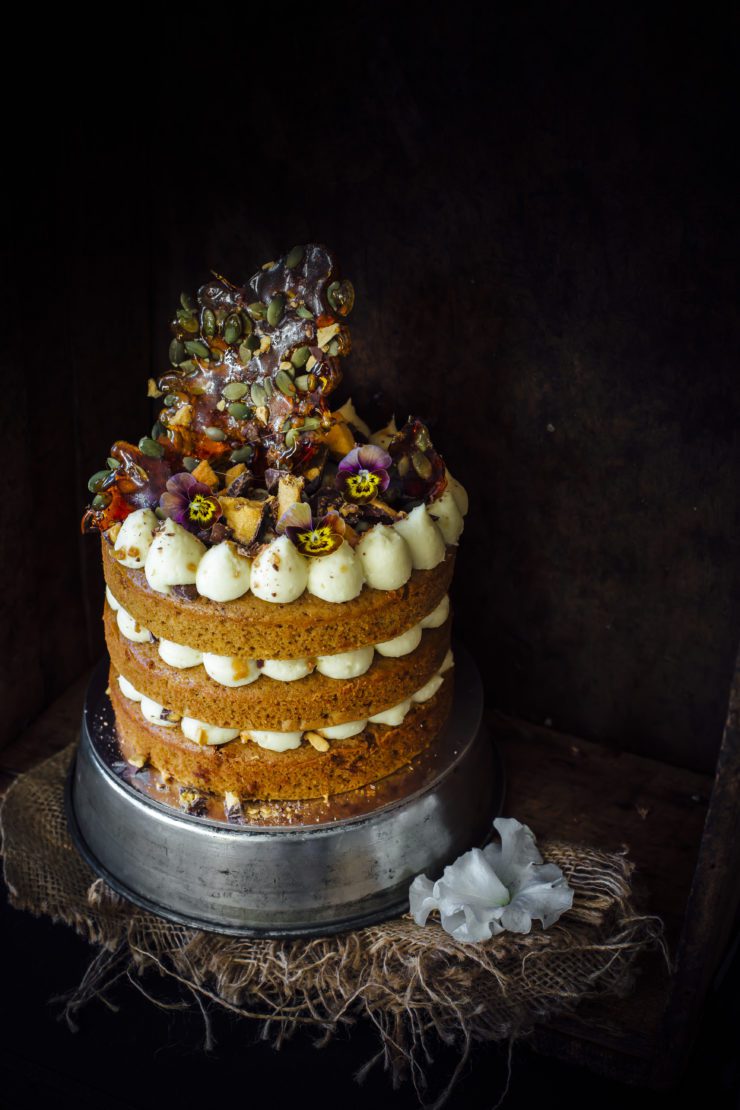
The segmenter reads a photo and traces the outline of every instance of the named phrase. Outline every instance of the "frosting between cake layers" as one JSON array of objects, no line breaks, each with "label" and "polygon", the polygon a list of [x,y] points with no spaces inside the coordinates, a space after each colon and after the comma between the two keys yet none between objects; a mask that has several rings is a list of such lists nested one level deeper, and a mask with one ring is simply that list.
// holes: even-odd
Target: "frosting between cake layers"
[{"label": "frosting between cake layers", "polygon": [[151,724],[169,728],[179,726],[186,738],[199,745],[220,746],[241,737],[243,741],[250,740],[268,750],[282,752],[300,747],[306,734],[309,738],[317,734],[324,739],[345,739],[361,733],[370,722],[394,727],[401,724],[414,703],[420,704],[432,698],[441,686],[445,675],[454,665],[453,653],[449,650],[438,670],[427,683],[402,702],[363,719],[319,728],[306,733],[302,730],[283,731],[248,728],[225,728],[187,717],[180,717],[171,710],[140,693],[126,677],[118,674],[118,683],[122,694],[131,701],[139,704],[143,717]]}]

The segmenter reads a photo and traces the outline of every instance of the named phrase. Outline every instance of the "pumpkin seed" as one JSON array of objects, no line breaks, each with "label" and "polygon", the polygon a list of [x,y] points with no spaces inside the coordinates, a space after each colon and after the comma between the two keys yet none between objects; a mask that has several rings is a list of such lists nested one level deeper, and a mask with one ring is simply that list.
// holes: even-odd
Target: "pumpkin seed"
[{"label": "pumpkin seed", "polygon": [[298,389],[303,392],[307,392],[309,388],[309,375],[300,375],[295,378],[295,384]]},{"label": "pumpkin seed", "polygon": [[196,317],[181,310],[178,310],[177,314],[177,318],[180,325],[185,331],[191,334],[197,333],[199,325]]},{"label": "pumpkin seed", "polygon": [[432,477],[432,465],[428,457],[420,452],[415,452],[411,457],[411,462],[415,471],[420,478],[427,480]]},{"label": "pumpkin seed", "polygon": [[274,327],[277,326],[283,315],[284,309],[284,298],[280,293],[272,298],[267,307],[266,316],[268,324]]},{"label": "pumpkin seed", "polygon": [[293,421],[291,417],[287,417],[282,423],[281,430],[284,435],[292,426]]},{"label": "pumpkin seed", "polygon": [[303,430],[313,430],[318,429],[321,425],[321,419],[314,417],[305,417],[303,425]]},{"label": "pumpkin seed", "polygon": [[185,468],[188,472],[192,471],[199,465],[199,460],[193,457],[185,456],[182,461]]},{"label": "pumpkin seed", "polygon": [[170,361],[173,366],[178,366],[182,360],[184,360],[186,356],[186,350],[184,344],[180,338],[174,338],[169,345],[169,357]]},{"label": "pumpkin seed", "polygon": [[110,470],[114,470],[120,467],[121,464],[119,460],[114,458],[110,457],[106,460],[108,466]]},{"label": "pumpkin seed", "polygon": [[290,376],[283,370],[279,370],[275,378],[275,384],[280,391],[287,396],[292,396],[295,392],[295,386]]},{"label": "pumpkin seed", "polygon": [[309,346],[303,346],[296,349],[291,356],[291,361],[294,366],[299,369],[305,366],[311,352]]},{"label": "pumpkin seed", "polygon": [[253,320],[260,320],[264,318],[266,313],[266,307],[262,302],[258,301],[252,303],[247,306],[247,311]]},{"label": "pumpkin seed", "polygon": [[298,316],[304,319],[308,319],[312,320],[315,318],[313,313],[309,309],[304,306],[300,306],[296,311]]},{"label": "pumpkin seed", "polygon": [[339,345],[338,341],[335,337],[329,344],[327,350],[328,355],[332,357],[336,357],[339,352]]},{"label": "pumpkin seed", "polygon": [[104,481],[110,476],[110,470],[102,470],[92,475],[87,484],[88,490],[93,493],[97,492],[101,487]]},{"label": "pumpkin seed", "polygon": [[161,421],[157,420],[153,426],[150,434],[152,439],[156,441],[160,436],[164,435],[166,430],[164,426]]},{"label": "pumpkin seed", "polygon": [[350,280],[346,280],[332,282],[327,289],[327,299],[332,309],[340,315],[345,316],[349,314],[354,306],[355,294],[353,286]]},{"label": "pumpkin seed", "polygon": [[226,435],[220,428],[213,426],[205,427],[205,433],[207,437],[213,441],[220,442],[226,440]]},{"label": "pumpkin seed", "polygon": [[201,340],[188,340],[184,343],[187,352],[193,355],[206,359],[210,356],[210,350],[206,343]]},{"label": "pumpkin seed", "polygon": [[300,263],[304,255],[304,250],[303,246],[295,246],[287,255],[285,264],[287,269],[293,269]]},{"label": "pumpkin seed", "polygon": [[232,418],[240,420],[249,418],[251,415],[251,409],[245,404],[241,402],[236,402],[229,404],[227,411]]},{"label": "pumpkin seed", "polygon": [[274,388],[272,380],[268,378],[264,380],[263,385],[268,401],[274,394]]},{"label": "pumpkin seed", "polygon": [[234,463],[247,462],[251,461],[254,453],[254,449],[249,443],[231,452],[230,461]]},{"label": "pumpkin seed", "polygon": [[185,292],[181,292],[180,297],[180,302],[183,309],[190,313],[195,312],[197,305],[191,296]]},{"label": "pumpkin seed", "polygon": [[267,395],[264,388],[261,384],[256,382],[252,384],[250,391],[251,400],[256,407],[264,405],[267,399]]},{"label": "pumpkin seed", "polygon": [[153,439],[149,437],[142,437],[139,441],[138,446],[140,451],[145,455],[152,458],[161,458],[165,452],[163,446],[158,443]]},{"label": "pumpkin seed", "polygon": [[240,311],[240,318],[244,336],[252,335],[253,327],[252,321],[246,311]]},{"label": "pumpkin seed", "polygon": [[168,393],[164,399],[164,403],[165,407],[172,407],[176,406],[179,402],[179,395],[172,393]]},{"label": "pumpkin seed", "polygon": [[239,339],[242,333],[242,323],[241,318],[236,312],[227,317],[224,327],[224,339],[227,344],[233,344]]},{"label": "pumpkin seed", "polygon": [[431,441],[428,430],[425,425],[421,424],[415,435],[415,441],[416,445],[420,451],[425,451],[431,447]]},{"label": "pumpkin seed", "polygon": [[295,446],[298,438],[300,434],[300,430],[296,428],[291,428],[286,435],[285,440],[286,447],[291,451]]},{"label": "pumpkin seed", "polygon": [[253,334],[246,340],[246,344],[252,353],[260,349],[261,344],[261,338],[258,336]]},{"label": "pumpkin seed", "polygon": [[156,506],[154,510],[155,516],[160,520],[166,519],[166,515],[163,510],[160,506]]},{"label": "pumpkin seed", "polygon": [[200,368],[194,360],[190,359],[179,364],[180,371],[181,369],[186,377],[192,377],[199,373]]},{"label": "pumpkin seed", "polygon": [[223,353],[219,349],[215,348],[211,348],[209,351],[209,360],[213,366],[218,366],[222,364],[223,360]]},{"label": "pumpkin seed", "polygon": [[211,309],[205,309],[203,313],[202,326],[203,334],[210,338],[214,336],[216,332],[216,317],[214,313]]},{"label": "pumpkin seed", "polygon": [[248,390],[247,384],[243,382],[230,382],[222,391],[222,396],[229,401],[237,401],[242,399],[246,394]]},{"label": "pumpkin seed", "polygon": [[249,345],[248,341],[240,344],[238,351],[238,355],[239,359],[243,364],[247,364],[250,360],[253,352]]},{"label": "pumpkin seed", "polygon": [[111,501],[111,495],[104,493],[99,493],[92,499],[92,507],[96,509],[103,509],[109,505]]},{"label": "pumpkin seed", "polygon": [[410,462],[408,456],[403,455],[399,460],[397,466],[400,477],[405,477],[408,473],[410,469]]}]

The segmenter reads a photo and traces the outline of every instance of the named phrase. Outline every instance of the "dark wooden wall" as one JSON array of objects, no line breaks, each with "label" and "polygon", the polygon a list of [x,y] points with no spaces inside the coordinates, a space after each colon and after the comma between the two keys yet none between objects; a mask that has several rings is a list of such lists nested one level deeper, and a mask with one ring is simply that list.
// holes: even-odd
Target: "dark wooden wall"
[{"label": "dark wooden wall", "polygon": [[[735,47],[731,28],[695,15],[563,5],[474,6],[398,19],[375,6],[324,18],[246,13],[236,27],[182,22],[132,39],[120,56],[98,52],[50,67],[42,145],[27,140],[20,190],[33,215],[22,221],[8,208],[9,314],[15,322],[4,394],[13,480],[3,515],[5,682],[3,723],[11,736],[100,652],[101,579],[96,542],[77,533],[88,474],[99,468],[113,439],[141,436],[151,422],[144,384],[166,366],[167,321],[181,288],[195,289],[212,267],[238,280],[293,243],[317,237],[335,247],[358,292],[347,391],[374,421],[415,412],[430,420],[438,446],[473,497],[455,585],[458,630],[479,656],[491,704],[523,717],[692,767],[710,769],[716,757],[740,627],[740,555],[735,191],[729,106]],[[23,139],[32,140],[40,120],[32,108],[15,116]],[[20,527],[31,505],[33,527]]]}]

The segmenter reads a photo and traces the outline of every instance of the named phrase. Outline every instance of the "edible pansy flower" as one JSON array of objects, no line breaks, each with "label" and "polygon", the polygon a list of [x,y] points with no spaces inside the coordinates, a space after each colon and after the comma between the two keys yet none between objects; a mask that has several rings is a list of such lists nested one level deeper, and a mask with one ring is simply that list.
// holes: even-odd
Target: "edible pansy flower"
[{"label": "edible pansy flower", "polygon": [[391,456],[380,447],[371,444],[353,448],[339,463],[336,479],[336,484],[342,491],[347,499],[353,502],[362,503],[371,501],[387,489],[390,481],[388,470],[392,462]]},{"label": "edible pansy flower", "polygon": [[525,934],[531,931],[533,920],[539,920],[545,929],[557,921],[564,912],[572,907],[574,893],[556,864],[544,864],[531,830],[514,819],[498,818],[493,823],[501,838],[501,845],[491,844],[482,849],[474,848],[445,868],[441,879],[434,883],[425,876],[416,876],[410,888],[410,910],[417,924],[424,925],[430,912],[439,911],[442,928],[461,942],[482,942],[505,930]]},{"label": "edible pansy flower", "polygon": [[182,472],[169,479],[166,485],[166,492],[161,495],[159,503],[163,513],[193,533],[213,525],[221,515],[220,504],[208,486],[198,481],[190,473]]},{"label": "edible pansy flower", "polygon": [[284,512],[277,523],[277,533],[286,535],[302,555],[309,557],[321,557],[331,554],[339,548],[344,540],[345,524],[341,517],[335,512],[329,512],[314,524],[310,507],[305,503],[296,503]]}]

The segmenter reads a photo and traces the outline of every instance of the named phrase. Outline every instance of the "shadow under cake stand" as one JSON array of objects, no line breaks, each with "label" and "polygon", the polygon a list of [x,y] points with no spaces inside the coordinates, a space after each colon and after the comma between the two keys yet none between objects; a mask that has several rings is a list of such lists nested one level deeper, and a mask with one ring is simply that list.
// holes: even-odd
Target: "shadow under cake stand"
[{"label": "shadow under cake stand", "polygon": [[130,766],[122,753],[106,688],[109,675],[107,659],[95,670],[87,692],[78,749],[67,785],[67,815],[73,842],[94,871],[126,899],[162,917],[195,928],[236,935],[268,937],[320,936],[368,925],[407,912],[409,883],[420,872],[437,879],[446,864],[471,847],[485,844],[503,802],[504,780],[500,758],[482,723],[483,693],[478,670],[465,648],[455,644],[455,691],[451,715],[437,741],[411,764],[369,787],[308,802],[257,803],[245,806],[236,821],[225,816],[222,800],[201,801],[199,814],[183,812],[178,789],[164,785],[158,773]]}]

